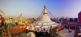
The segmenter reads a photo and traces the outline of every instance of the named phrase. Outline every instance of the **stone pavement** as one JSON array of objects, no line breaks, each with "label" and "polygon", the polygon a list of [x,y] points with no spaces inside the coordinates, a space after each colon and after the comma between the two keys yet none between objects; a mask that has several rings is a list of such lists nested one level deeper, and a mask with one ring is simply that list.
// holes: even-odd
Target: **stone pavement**
[{"label": "stone pavement", "polygon": [[64,29],[58,32],[58,34],[62,37],[74,37],[75,31],[74,30],[70,30],[73,32],[68,32],[68,29]]}]

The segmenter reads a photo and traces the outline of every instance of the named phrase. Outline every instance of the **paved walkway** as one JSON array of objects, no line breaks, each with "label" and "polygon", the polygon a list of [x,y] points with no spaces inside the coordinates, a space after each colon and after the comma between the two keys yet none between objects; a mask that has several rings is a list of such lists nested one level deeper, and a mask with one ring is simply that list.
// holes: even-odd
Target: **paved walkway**
[{"label": "paved walkway", "polygon": [[68,29],[63,29],[62,31],[58,32],[61,37],[74,37],[74,33],[75,34],[74,32],[76,31],[72,30],[71,31],[73,32],[68,32]]}]

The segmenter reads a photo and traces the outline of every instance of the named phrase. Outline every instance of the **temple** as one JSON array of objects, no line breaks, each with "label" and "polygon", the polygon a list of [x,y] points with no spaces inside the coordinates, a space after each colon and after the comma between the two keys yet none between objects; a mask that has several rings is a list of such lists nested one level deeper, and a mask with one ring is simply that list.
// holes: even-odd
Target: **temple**
[{"label": "temple", "polygon": [[44,6],[43,13],[44,14],[40,17],[38,18],[40,18],[39,22],[48,22],[46,23],[53,22],[49,19],[51,18],[48,16],[48,11],[46,7],[47,6]]},{"label": "temple", "polygon": [[44,8],[42,12],[44,12],[41,14],[44,14],[39,17],[38,16],[38,20],[31,24],[30,30],[31,29],[32,30],[39,31],[39,32],[43,30],[41,29],[45,29],[48,33],[51,27],[53,28],[58,26],[59,24],[52,21],[51,20],[48,14],[48,10],[45,5]]}]

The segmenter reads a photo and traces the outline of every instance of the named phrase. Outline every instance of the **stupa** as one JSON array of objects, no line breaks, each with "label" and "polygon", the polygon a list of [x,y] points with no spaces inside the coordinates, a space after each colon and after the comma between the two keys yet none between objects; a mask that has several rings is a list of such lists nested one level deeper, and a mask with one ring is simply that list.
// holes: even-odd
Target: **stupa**
[{"label": "stupa", "polygon": [[44,6],[43,13],[43,15],[39,17],[39,21],[37,22],[42,22],[42,23],[46,22],[47,23],[52,22],[50,19],[49,15],[48,17],[48,11],[46,7],[47,6]]},{"label": "stupa", "polygon": [[[39,19],[32,24],[33,25],[35,26],[33,27],[32,25],[31,29],[38,31],[41,31],[42,29],[46,29],[47,32],[50,28],[54,27],[53,28],[59,25],[59,24],[52,21],[51,20],[48,14],[48,8],[47,10],[46,6],[44,6],[43,13],[44,14],[37,18]],[[32,28],[36,28],[34,29]]]},{"label": "stupa", "polygon": [[[39,20],[38,20],[36,25],[41,25],[39,24],[44,25],[51,25],[49,26],[53,25],[55,26],[58,24],[52,21],[51,20],[48,14],[48,8],[47,10],[46,6],[44,6],[43,13],[43,15],[39,17]],[[54,25],[55,23],[56,25]]]}]

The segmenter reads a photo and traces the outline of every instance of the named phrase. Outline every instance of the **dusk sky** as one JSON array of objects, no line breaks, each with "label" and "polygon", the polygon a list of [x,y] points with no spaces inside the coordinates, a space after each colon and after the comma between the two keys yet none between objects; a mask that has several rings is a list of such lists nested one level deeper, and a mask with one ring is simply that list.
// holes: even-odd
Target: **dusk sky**
[{"label": "dusk sky", "polygon": [[23,16],[26,17],[37,17],[41,15],[44,5],[46,5],[47,8],[50,16],[59,17],[73,17],[74,18],[78,16],[78,14],[81,10],[81,0],[0,0],[0,9],[4,11],[4,13],[8,16],[15,16],[13,17],[17,16],[22,13]]}]

